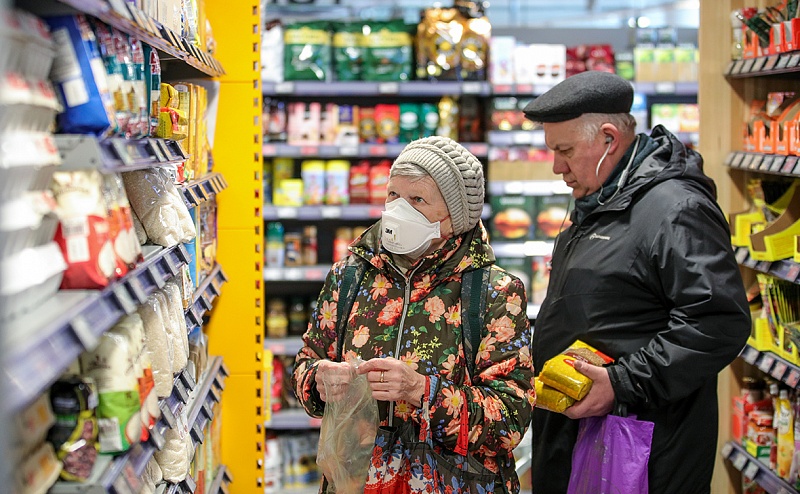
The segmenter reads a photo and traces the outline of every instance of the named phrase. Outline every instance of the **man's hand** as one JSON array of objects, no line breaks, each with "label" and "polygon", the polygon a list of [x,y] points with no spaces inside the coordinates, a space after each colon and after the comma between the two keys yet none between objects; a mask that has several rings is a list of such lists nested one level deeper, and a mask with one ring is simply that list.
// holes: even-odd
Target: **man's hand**
[{"label": "man's hand", "polygon": [[380,401],[405,401],[414,406],[419,407],[425,388],[426,379],[407,364],[395,358],[388,357],[386,358],[373,358],[359,365],[357,371],[359,375],[367,374],[369,384],[374,398]]},{"label": "man's hand", "polygon": [[592,379],[593,383],[589,393],[581,400],[577,402],[566,410],[564,414],[572,419],[576,419],[593,416],[604,416],[608,414],[612,411],[615,398],[614,392],[610,382],[607,369],[599,366],[592,365],[582,361],[576,361],[574,367],[580,373]]}]

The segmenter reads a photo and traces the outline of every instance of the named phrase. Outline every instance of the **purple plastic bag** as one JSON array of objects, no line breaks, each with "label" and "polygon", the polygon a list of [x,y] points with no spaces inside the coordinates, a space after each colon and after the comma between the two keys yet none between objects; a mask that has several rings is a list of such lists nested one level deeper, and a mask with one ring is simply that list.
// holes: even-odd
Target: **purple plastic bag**
[{"label": "purple plastic bag", "polygon": [[635,416],[622,417],[615,415],[608,415],[604,417],[592,417],[581,419],[578,436],[573,452],[571,474],[567,494],[648,494],[648,464],[651,448],[654,424],[651,422],[636,420]]}]

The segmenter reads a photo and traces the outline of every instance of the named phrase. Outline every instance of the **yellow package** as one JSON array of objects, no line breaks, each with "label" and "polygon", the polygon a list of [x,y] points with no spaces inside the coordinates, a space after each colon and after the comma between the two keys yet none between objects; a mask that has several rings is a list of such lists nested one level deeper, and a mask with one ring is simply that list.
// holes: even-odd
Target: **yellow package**
[{"label": "yellow package", "polygon": [[577,340],[560,354],[545,362],[540,373],[539,378],[543,383],[559,391],[576,400],[582,399],[591,389],[592,381],[587,377],[574,369],[574,364],[577,359],[595,365],[601,366],[613,362],[612,359],[584,342]]},{"label": "yellow package", "polygon": [[536,397],[536,407],[554,412],[561,413],[574,404],[576,400],[553,388],[543,384],[538,378],[534,378]]}]

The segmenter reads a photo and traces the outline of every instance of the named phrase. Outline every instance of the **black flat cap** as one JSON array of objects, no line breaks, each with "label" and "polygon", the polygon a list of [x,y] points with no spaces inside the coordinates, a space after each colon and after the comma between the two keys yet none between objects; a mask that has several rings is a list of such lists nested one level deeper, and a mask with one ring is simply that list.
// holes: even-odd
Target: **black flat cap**
[{"label": "black flat cap", "polygon": [[629,82],[614,74],[598,71],[587,71],[569,77],[559,83],[527,105],[523,111],[526,117],[532,121],[549,123],[567,121],[578,117],[585,113],[629,113],[632,105],[634,93],[632,86]]}]

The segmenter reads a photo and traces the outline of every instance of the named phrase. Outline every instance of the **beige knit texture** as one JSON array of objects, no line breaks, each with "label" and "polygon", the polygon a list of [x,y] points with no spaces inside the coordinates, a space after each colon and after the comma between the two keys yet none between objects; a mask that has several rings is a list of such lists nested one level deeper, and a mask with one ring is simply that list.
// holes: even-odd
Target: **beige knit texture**
[{"label": "beige knit texture", "polygon": [[445,200],[451,219],[455,235],[459,235],[470,230],[476,226],[481,216],[485,197],[483,167],[481,163],[471,152],[455,141],[446,137],[434,136],[417,140],[408,144],[396,159],[395,163],[410,163],[419,166],[428,172],[437,184]]}]

